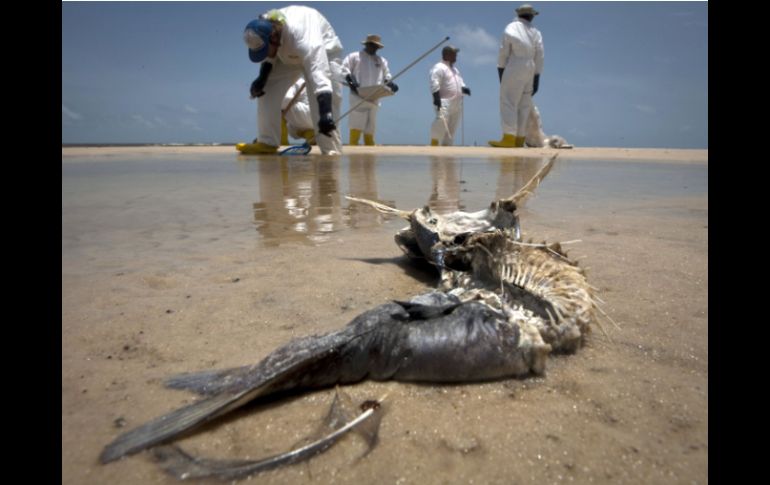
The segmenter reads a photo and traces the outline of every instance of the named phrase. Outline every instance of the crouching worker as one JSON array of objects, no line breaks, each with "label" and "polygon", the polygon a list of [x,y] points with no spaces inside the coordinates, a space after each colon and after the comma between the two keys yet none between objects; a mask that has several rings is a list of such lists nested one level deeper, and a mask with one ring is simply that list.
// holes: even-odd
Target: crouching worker
[{"label": "crouching worker", "polygon": [[251,85],[250,94],[258,99],[258,135],[256,144],[246,146],[249,153],[276,153],[281,140],[281,108],[287,91],[301,77],[305,78],[311,117],[315,126],[315,139],[323,154],[337,155],[342,153],[342,143],[335,121],[340,116],[341,96],[341,64],[340,57],[343,47],[333,28],[322,14],[313,8],[302,6],[290,6],[269,11],[247,25],[244,32],[250,60],[261,64],[259,76]]},{"label": "crouching worker", "polygon": [[281,145],[288,145],[289,141],[288,137],[297,138],[304,138],[308,144],[315,145],[315,133],[311,116],[309,100],[307,94],[305,78],[300,78],[295,84],[291,86],[284,97],[281,107],[282,118],[281,135]]}]

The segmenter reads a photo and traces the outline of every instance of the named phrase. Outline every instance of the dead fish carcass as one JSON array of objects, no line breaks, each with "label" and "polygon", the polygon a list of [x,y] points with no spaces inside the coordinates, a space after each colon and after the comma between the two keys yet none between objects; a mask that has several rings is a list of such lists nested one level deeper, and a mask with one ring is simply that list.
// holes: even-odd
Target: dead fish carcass
[{"label": "dead fish carcass", "polygon": [[461,245],[450,249],[444,257],[445,269],[442,273],[441,289],[464,299],[482,297],[490,306],[503,310],[507,307],[530,314],[529,322],[537,328],[545,342],[558,352],[574,352],[582,345],[591,323],[596,320],[597,301],[594,288],[588,284],[585,272],[576,262],[570,259],[559,243],[548,244],[517,241],[502,232],[473,234]]},{"label": "dead fish carcass", "polygon": [[588,284],[583,270],[567,256],[559,244],[523,243],[516,208],[530,194],[553,166],[555,156],[514,196],[493,202],[487,209],[474,213],[432,214],[428,207],[407,212],[362,199],[350,199],[370,205],[382,213],[396,215],[409,220],[409,226],[396,234],[396,241],[411,258],[425,258],[439,270],[438,290],[403,301],[391,301],[359,315],[340,331],[297,339],[274,351],[259,363],[238,368],[181,375],[167,381],[168,387],[193,391],[206,397],[123,434],[103,449],[100,459],[103,464],[167,441],[258,398],[287,390],[319,388],[369,379],[440,383],[474,382],[544,373],[547,356],[553,351],[572,352],[581,345],[598,308],[592,287]]},{"label": "dead fish carcass", "polygon": [[570,259],[560,243],[536,243],[523,241],[517,210],[552,169],[557,157],[553,156],[520,190],[510,197],[492,202],[488,208],[477,212],[458,211],[447,214],[434,214],[428,206],[408,212],[363,199],[348,197],[351,201],[368,205],[381,213],[399,216],[410,223],[395,235],[396,244],[412,259],[425,259],[437,268],[439,275],[438,288],[465,301],[478,300],[501,312],[516,312],[532,326],[538,329],[544,341],[556,352],[574,352],[582,345],[592,322],[596,321],[597,311],[602,313],[594,288],[588,282],[585,272],[576,261]]},{"label": "dead fish carcass", "polygon": [[105,448],[99,458],[103,464],[172,439],[180,434],[237,408],[254,399],[287,390],[320,388],[340,383],[353,383],[365,379],[422,382],[471,382],[542,373],[550,346],[543,342],[537,329],[527,324],[518,313],[498,311],[479,301],[462,301],[456,296],[437,290],[403,302],[393,301],[362,313],[341,330],[324,335],[297,339],[274,351],[258,364],[232,369],[181,375],[166,381],[168,387],[193,391],[207,397],[199,401],[162,416],[120,436]]},{"label": "dead fish carcass", "polygon": [[474,212],[457,211],[447,214],[436,214],[428,206],[410,211],[400,210],[374,201],[347,196],[347,200],[367,205],[384,214],[400,217],[408,221],[410,225],[397,232],[395,236],[396,244],[411,258],[424,258],[438,267],[440,272],[443,268],[443,257],[447,250],[462,245],[470,235],[498,231],[515,240],[521,240],[520,223],[516,208],[527,199],[552,168],[557,157],[554,156],[520,189],[513,196],[494,201],[485,209]]}]

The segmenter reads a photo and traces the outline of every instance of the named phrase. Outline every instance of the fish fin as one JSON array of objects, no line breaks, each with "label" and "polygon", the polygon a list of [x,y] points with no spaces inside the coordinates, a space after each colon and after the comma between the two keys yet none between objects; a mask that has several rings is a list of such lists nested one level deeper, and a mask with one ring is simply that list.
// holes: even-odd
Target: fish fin
[{"label": "fish fin", "polygon": [[[368,453],[376,443],[376,435],[382,415],[379,401],[371,401],[374,405],[362,406],[359,412],[344,413],[346,416],[312,442],[283,453],[258,460],[225,460],[196,457],[177,446],[157,446],[153,451],[154,458],[167,473],[181,480],[191,479],[212,478],[223,480],[236,480],[285,465],[297,463],[308,459],[326,450],[335,444],[341,436],[354,429],[358,431],[363,425],[370,425],[364,434],[369,444]],[[332,408],[339,407],[341,403],[335,398]]]},{"label": "fish fin", "polygon": [[559,154],[556,154],[539,170],[537,174],[512,196],[506,199],[501,199],[501,201],[513,201],[517,207],[520,207],[528,197],[532,195],[536,189],[552,168]]},{"label": "fish fin", "polygon": [[224,391],[229,388],[239,387],[237,383],[241,382],[254,367],[249,365],[221,370],[211,370],[198,372],[177,374],[168,378],[164,381],[165,387],[173,389],[187,390],[202,395],[213,395]]},{"label": "fish fin", "polygon": [[[256,365],[219,371],[195,373],[170,379],[172,383],[186,389],[200,389],[209,392],[218,389],[218,393],[164,415],[123,434],[107,445],[100,456],[100,462],[107,463],[166,441],[190,429],[224,414],[260,396],[295,387],[300,384],[303,377],[324,368],[324,362],[334,361],[336,354],[333,350],[349,341],[351,336],[344,330],[321,336],[314,336],[297,339],[276,350]],[[218,376],[223,377],[225,384],[218,384],[213,381]],[[337,378],[335,373],[330,379]]]},{"label": "fish fin", "polygon": [[411,216],[412,212],[400,210],[371,200],[352,197],[350,196],[345,196],[345,198],[351,201],[361,203],[369,206],[381,213],[391,215],[395,215],[404,219],[408,221],[411,220]]},{"label": "fish fin", "polygon": [[462,304],[460,301],[441,305],[435,305],[416,303],[408,301],[404,301],[394,300],[394,302],[402,306],[412,319],[425,320],[447,314]]},{"label": "fish fin", "polygon": [[126,455],[135,453],[173,437],[194,426],[209,420],[245,402],[244,395],[253,394],[248,391],[243,391],[239,393],[216,395],[196,402],[159,417],[155,419],[121,435],[103,449],[99,459],[102,464],[107,463],[118,459]]}]

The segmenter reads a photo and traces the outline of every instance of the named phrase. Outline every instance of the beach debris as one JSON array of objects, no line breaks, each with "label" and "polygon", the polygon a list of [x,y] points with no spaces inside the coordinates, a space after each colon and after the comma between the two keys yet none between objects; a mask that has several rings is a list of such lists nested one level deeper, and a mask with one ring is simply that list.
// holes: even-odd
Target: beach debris
[{"label": "beach debris", "polygon": [[304,445],[295,447],[290,451],[259,460],[210,459],[194,456],[176,445],[164,445],[153,448],[152,452],[156,461],[166,473],[180,480],[190,479],[213,478],[223,480],[236,480],[280,467],[305,461],[329,449],[348,433],[354,430],[363,437],[367,445],[364,455],[368,454],[376,445],[379,427],[382,415],[382,403],[385,397],[375,400],[366,400],[357,407],[349,396],[337,386],[334,399],[323,423],[312,437],[304,440],[309,442]]},{"label": "beach debris", "polygon": [[538,107],[533,105],[527,122],[525,138],[525,146],[530,147],[566,149],[572,149],[574,146],[568,143],[566,139],[558,135],[553,135],[547,136],[543,131],[542,120]]},{"label": "beach debris", "polygon": [[[369,205],[379,212],[404,218],[410,224],[395,235],[395,241],[410,258],[425,259],[438,269],[437,289],[402,301],[391,301],[359,314],[342,329],[326,334],[297,338],[278,348],[255,365],[183,374],[167,379],[166,387],[196,392],[203,398],[124,433],[104,448],[99,460],[104,464],[169,441],[184,433],[259,398],[287,390],[314,389],[369,379],[432,383],[464,383],[543,374],[550,352],[575,352],[582,344],[596,318],[600,301],[577,261],[571,260],[562,246],[571,243],[523,242],[517,210],[551,170],[556,160],[554,156],[513,196],[492,202],[486,210],[470,213],[433,214],[427,207],[406,212],[371,200],[347,198],[352,201]],[[260,469],[273,463],[289,463],[324,449],[321,443],[255,463],[240,461],[217,462],[198,459],[174,447],[162,447],[158,453],[179,472],[175,476]]]}]

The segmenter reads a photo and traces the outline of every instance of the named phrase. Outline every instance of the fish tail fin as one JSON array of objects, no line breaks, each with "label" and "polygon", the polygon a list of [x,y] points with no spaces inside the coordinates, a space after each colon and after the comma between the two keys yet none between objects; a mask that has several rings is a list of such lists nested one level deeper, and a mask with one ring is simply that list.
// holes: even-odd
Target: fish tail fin
[{"label": "fish tail fin", "polygon": [[238,383],[243,381],[254,367],[252,366],[243,366],[241,367],[232,368],[221,370],[209,370],[200,372],[184,373],[169,377],[164,382],[165,387],[173,389],[186,390],[194,392],[200,395],[210,396],[237,387]]},{"label": "fish tail fin", "polygon": [[108,463],[127,455],[135,453],[173,437],[199,424],[209,420],[241,405],[246,401],[245,396],[251,399],[253,392],[244,391],[239,393],[216,395],[196,402],[159,417],[147,423],[121,435],[104,448],[99,458],[101,463]]},{"label": "fish tail fin", "polygon": [[[257,365],[217,371],[208,371],[176,376],[165,382],[167,386],[195,391],[210,396],[166,414],[121,435],[105,447],[100,457],[101,463],[107,463],[166,441],[180,434],[237,408],[255,398],[302,385],[323,384],[336,381],[343,368],[332,364],[338,358],[332,350],[350,340],[349,334],[344,331],[317,337],[308,337],[295,340],[273,352]],[[316,381],[302,382],[307,375],[313,376]],[[330,364],[325,368],[324,361]]]}]

